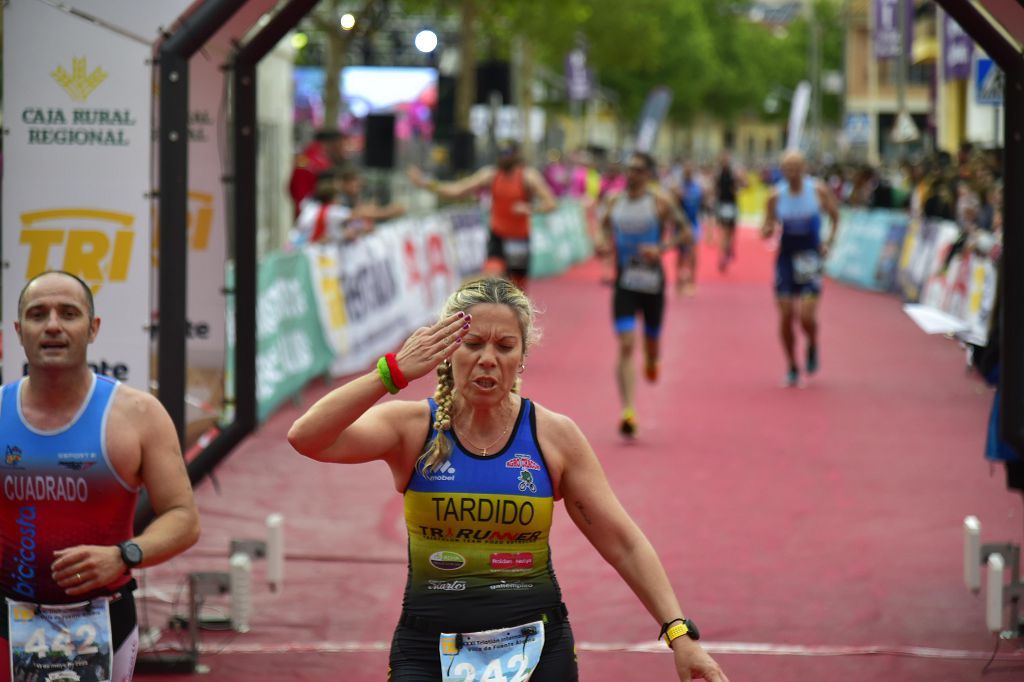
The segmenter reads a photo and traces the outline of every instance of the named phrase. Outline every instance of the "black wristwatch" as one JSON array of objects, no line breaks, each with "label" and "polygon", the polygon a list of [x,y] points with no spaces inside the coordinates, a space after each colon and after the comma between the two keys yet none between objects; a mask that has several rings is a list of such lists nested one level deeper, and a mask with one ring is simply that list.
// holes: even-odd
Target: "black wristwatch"
[{"label": "black wristwatch", "polygon": [[694,640],[700,640],[700,634],[698,629],[695,623],[691,620],[687,618],[683,620],[683,624],[686,625],[687,629],[686,636],[687,636]]},{"label": "black wristwatch", "polygon": [[699,631],[693,620],[678,618],[662,624],[661,632],[658,639],[664,639],[666,644],[671,648],[672,641],[681,637],[686,636],[693,640],[700,640],[700,635]]},{"label": "black wristwatch", "polygon": [[126,541],[118,544],[120,555],[122,559],[128,568],[133,568],[139,565],[143,560],[143,553],[141,548],[137,543],[130,541]]}]

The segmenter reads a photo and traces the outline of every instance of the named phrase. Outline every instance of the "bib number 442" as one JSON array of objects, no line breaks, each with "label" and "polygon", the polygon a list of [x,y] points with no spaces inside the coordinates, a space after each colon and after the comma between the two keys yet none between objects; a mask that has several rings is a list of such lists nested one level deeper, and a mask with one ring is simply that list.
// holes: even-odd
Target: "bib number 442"
[{"label": "bib number 442", "polygon": [[96,628],[89,624],[82,624],[74,631],[75,641],[73,641],[70,631],[65,631],[57,633],[52,640],[48,642],[44,628],[37,628],[31,634],[25,644],[24,652],[36,655],[39,659],[47,657],[51,651],[60,653],[67,657],[96,654],[99,648],[95,644],[97,633]]}]

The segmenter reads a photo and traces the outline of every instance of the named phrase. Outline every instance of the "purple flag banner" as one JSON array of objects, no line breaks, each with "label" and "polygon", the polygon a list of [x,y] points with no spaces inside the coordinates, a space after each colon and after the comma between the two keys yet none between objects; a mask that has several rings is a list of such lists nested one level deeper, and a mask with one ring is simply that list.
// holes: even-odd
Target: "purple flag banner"
[{"label": "purple flag banner", "polygon": [[973,48],[973,42],[969,35],[963,30],[951,16],[944,14],[943,21],[943,68],[945,81],[970,79]]},{"label": "purple flag banner", "polygon": [[587,66],[587,59],[586,52],[580,48],[575,48],[566,57],[565,67],[566,83],[569,99],[575,101],[582,101],[590,98],[592,91],[592,75]]},{"label": "purple flag banner", "polygon": [[903,45],[908,54],[913,41],[914,8],[912,2],[905,0],[873,0],[874,20],[874,56],[878,59],[899,57],[901,44],[900,35],[900,16],[898,12],[902,11],[906,13],[906,34]]}]

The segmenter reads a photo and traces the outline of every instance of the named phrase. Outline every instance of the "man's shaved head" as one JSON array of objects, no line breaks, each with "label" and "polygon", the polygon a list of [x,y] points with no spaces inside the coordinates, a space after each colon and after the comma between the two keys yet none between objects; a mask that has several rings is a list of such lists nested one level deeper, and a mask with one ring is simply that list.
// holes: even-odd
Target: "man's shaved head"
[{"label": "man's shaved head", "polygon": [[781,169],[784,177],[791,183],[796,183],[800,181],[804,172],[805,162],[804,156],[798,150],[787,150],[783,155],[781,161]]}]

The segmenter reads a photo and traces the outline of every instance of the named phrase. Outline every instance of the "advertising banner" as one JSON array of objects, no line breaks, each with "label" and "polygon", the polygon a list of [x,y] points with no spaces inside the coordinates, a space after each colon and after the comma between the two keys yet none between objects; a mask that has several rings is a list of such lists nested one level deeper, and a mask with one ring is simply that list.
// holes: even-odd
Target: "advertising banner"
[{"label": "advertising banner", "polygon": [[263,422],[274,409],[289,397],[299,391],[310,380],[325,373],[330,366],[333,355],[324,338],[316,302],[308,259],[301,253],[279,254],[264,258],[260,265],[258,279],[257,312],[257,389],[258,419]]},{"label": "advertising banner", "polygon": [[[899,57],[901,46],[909,54],[913,40],[914,8],[912,0],[873,0],[873,14],[874,56],[879,59]],[[899,12],[903,12],[905,16],[905,27],[906,33],[901,43],[900,28],[900,17]]]},{"label": "advertising banner", "polygon": [[458,286],[460,282],[454,254],[451,223],[437,214],[419,218],[400,221],[395,229],[401,242],[404,283],[402,289],[406,297],[407,317],[407,329],[410,331],[420,326],[434,323],[446,299]]},{"label": "advertising banner", "polygon": [[566,88],[570,101],[583,101],[591,98],[593,82],[593,72],[588,68],[586,51],[578,46],[569,52],[565,61],[565,74]]},{"label": "advertising banner", "polygon": [[[227,186],[224,179],[230,172],[227,156],[229,146],[227,81],[225,68],[246,32],[272,4],[272,0],[252,0],[231,16],[189,61],[189,81],[187,231],[188,260],[187,293],[187,361],[190,371],[198,370],[212,376],[221,372],[224,364],[226,299],[223,277],[227,260]],[[154,241],[154,268],[158,269],[158,227]]]},{"label": "advertising banner", "polygon": [[564,238],[560,238],[563,224],[559,221],[552,218],[556,214],[545,215],[534,215],[531,221],[530,246],[530,258],[529,273],[531,277],[537,278],[553,276],[566,270],[571,264],[572,249],[570,245]]},{"label": "advertising banner", "polygon": [[314,293],[326,342],[336,356],[348,353],[350,346],[344,295],[341,289],[340,256],[339,248],[332,244],[311,244],[304,247],[302,251],[309,261]]},{"label": "advertising banner", "polygon": [[959,230],[955,224],[949,221],[926,219],[914,223],[911,227],[904,248],[904,252],[898,277],[904,298],[908,301],[917,302],[928,279],[942,268],[947,251],[959,235]]},{"label": "advertising banner", "polygon": [[908,220],[907,214],[901,211],[863,210],[845,210],[841,211],[840,228],[836,243],[826,262],[826,273],[832,278],[874,291],[889,291],[895,286],[899,257],[906,232]]},{"label": "advertising banner", "polygon": [[18,295],[27,280],[48,269],[66,270],[79,276],[92,288],[102,325],[96,342],[89,347],[88,361],[97,370],[143,390],[149,390],[150,362],[147,326],[150,320],[151,205],[150,200],[151,111],[153,92],[150,46],[40,2],[13,2],[4,5],[4,162],[8,170],[3,180],[3,273],[4,383],[12,381],[23,373],[23,356],[13,329]]},{"label": "advertising banner", "polygon": [[570,244],[571,262],[576,263],[589,258],[593,253],[593,244],[589,236],[582,206],[574,201],[561,201],[555,215],[564,223],[564,232]]},{"label": "advertising banner", "polygon": [[[310,273],[309,306],[315,308],[316,326],[310,323],[306,333],[316,336],[333,357],[329,371],[336,377],[367,371],[381,355],[393,350],[418,327],[433,324],[449,295],[465,280],[479,275],[485,260],[487,231],[480,210],[473,208],[396,220],[379,225],[375,231],[351,243],[308,245],[296,254],[304,259]],[[531,235],[532,260],[544,275],[556,275],[593,252],[579,203],[566,200],[551,214],[534,216]],[[299,296],[297,288],[289,292]]]},{"label": "advertising banner", "polygon": [[482,271],[487,258],[487,248],[489,233],[484,214],[478,207],[454,209],[444,214],[446,219],[450,222],[457,270],[459,280],[463,281],[478,274]]},{"label": "advertising banner", "polygon": [[402,289],[405,278],[401,269],[405,265],[400,257],[404,244],[398,229],[380,229],[356,241],[338,247],[339,272],[348,326],[349,353],[337,357],[331,368],[332,375],[341,376],[368,368],[379,357],[381,348],[391,349],[406,337],[409,329],[407,299]]},{"label": "advertising banner", "polygon": [[942,51],[944,80],[966,80],[970,79],[973,50],[973,40],[959,25],[952,17],[943,12],[942,33],[943,47]]},{"label": "advertising banner", "polygon": [[944,312],[964,322],[967,330],[960,334],[961,338],[977,345],[985,345],[995,296],[996,274],[992,261],[969,251],[965,251],[951,259],[947,268],[932,273],[925,285],[921,297],[921,304]]}]

